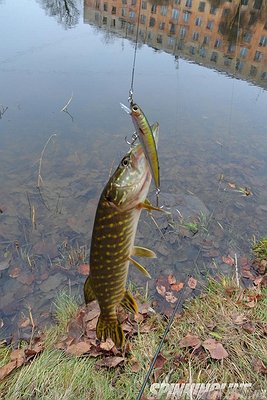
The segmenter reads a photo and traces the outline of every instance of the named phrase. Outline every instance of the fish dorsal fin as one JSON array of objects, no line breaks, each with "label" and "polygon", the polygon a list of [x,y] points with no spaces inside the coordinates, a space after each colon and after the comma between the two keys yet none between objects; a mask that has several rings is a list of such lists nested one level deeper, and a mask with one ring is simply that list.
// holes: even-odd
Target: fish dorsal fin
[{"label": "fish dorsal fin", "polygon": [[151,258],[157,258],[156,254],[151,250],[144,247],[136,246],[134,246],[131,253],[132,256],[146,257]]},{"label": "fish dorsal fin", "polygon": [[136,267],[146,276],[150,278],[151,278],[151,277],[147,270],[138,262],[130,257],[129,256],[129,261]]},{"label": "fish dorsal fin", "polygon": [[122,307],[128,311],[134,314],[137,314],[138,312],[138,307],[136,302],[132,295],[129,291],[125,290],[125,293],[123,298],[120,304],[121,304]]}]

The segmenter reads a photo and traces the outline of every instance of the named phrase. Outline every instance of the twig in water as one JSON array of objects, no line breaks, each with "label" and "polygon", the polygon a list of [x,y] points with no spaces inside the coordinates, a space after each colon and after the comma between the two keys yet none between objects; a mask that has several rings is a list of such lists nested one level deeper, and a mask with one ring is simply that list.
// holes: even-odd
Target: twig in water
[{"label": "twig in water", "polygon": [[236,252],[234,256],[235,264],[235,271],[237,286],[240,287],[239,277],[238,270],[237,257]]},{"label": "twig in water", "polygon": [[72,94],[70,98],[66,104],[60,111],[61,112],[66,112],[67,110],[67,108],[71,102],[73,97],[73,91]]},{"label": "twig in water", "polygon": [[71,118],[73,122],[73,118],[72,116],[69,112],[67,108],[71,102],[73,97],[73,91],[72,94],[70,98],[66,104],[60,111],[61,112],[63,112],[67,113]]},{"label": "twig in water", "polygon": [[31,310],[31,306],[30,305],[28,306],[29,316],[32,327],[30,342],[30,347],[31,347],[34,334],[35,325],[32,314]]},{"label": "twig in water", "polygon": [[0,119],[2,119],[2,117],[6,111],[7,111],[8,107],[4,107],[3,105],[0,105]]},{"label": "twig in water", "polygon": [[37,183],[37,188],[40,188],[41,184],[42,182],[43,184],[43,180],[41,176],[41,171],[43,156],[46,148],[52,138],[52,137],[56,136],[56,134],[52,134],[47,141],[41,153],[41,156],[39,162],[38,176]]}]

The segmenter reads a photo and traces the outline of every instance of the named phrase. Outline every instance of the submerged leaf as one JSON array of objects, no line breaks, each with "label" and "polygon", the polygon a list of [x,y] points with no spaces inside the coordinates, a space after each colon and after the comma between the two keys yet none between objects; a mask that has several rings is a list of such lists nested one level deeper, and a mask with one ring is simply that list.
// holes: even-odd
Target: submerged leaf
[{"label": "submerged leaf", "polygon": [[190,277],[188,281],[188,285],[191,289],[195,289],[197,285],[197,280],[195,278],[191,277]]}]

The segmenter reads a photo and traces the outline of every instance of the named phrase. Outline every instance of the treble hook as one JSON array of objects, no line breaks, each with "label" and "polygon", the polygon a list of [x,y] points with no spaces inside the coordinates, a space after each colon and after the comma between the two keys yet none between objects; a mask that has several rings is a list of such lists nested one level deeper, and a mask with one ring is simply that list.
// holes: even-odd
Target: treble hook
[{"label": "treble hook", "polygon": [[135,131],[132,135],[132,140],[133,141],[129,142],[126,135],[125,138],[126,143],[132,147],[137,139],[138,137],[138,136]]}]

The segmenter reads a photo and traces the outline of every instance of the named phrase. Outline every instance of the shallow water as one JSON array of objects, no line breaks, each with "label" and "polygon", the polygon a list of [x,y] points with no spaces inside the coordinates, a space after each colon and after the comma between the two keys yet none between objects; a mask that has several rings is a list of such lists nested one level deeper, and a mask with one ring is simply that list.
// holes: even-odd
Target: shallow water
[{"label": "shallow water", "polygon": [[[80,295],[85,277],[77,271],[79,265],[87,262],[92,225],[99,195],[110,174],[128,148],[124,136],[130,138],[133,131],[131,120],[120,108],[120,101],[126,104],[130,85],[134,48],[135,27],[126,30],[103,25],[103,13],[88,1],[83,4],[77,2],[71,19],[64,9],[61,18],[59,8],[51,12],[45,1],[0,1],[0,30],[2,34],[0,61],[1,83],[0,118],[0,287],[1,337],[21,335],[18,322],[29,314],[29,308],[40,326],[50,320],[50,311],[56,294],[64,288]],[[160,125],[159,153],[162,188],[161,202],[172,209],[173,220],[154,215],[157,224],[143,212],[135,242],[158,250],[158,258],[151,263],[144,262],[153,277],[149,284],[151,294],[155,295],[155,282],[158,276],[174,273],[178,281],[185,281],[190,274],[199,279],[203,274],[230,273],[232,268],[222,263],[221,255],[248,256],[253,237],[259,238],[266,233],[267,209],[267,158],[266,121],[267,99],[265,74],[267,70],[267,45],[261,45],[262,59],[256,62],[253,57],[246,62],[256,66],[261,72],[255,77],[245,71],[223,67],[199,57],[200,45],[198,41],[195,57],[191,48],[197,45],[189,40],[171,50],[165,34],[162,44],[148,41],[138,46],[134,87],[134,99],[143,108],[150,122],[158,121]],[[264,24],[267,19],[266,13],[255,10],[259,18],[254,25],[242,26],[243,31],[253,31],[253,37],[267,36]],[[144,287],[146,280],[131,268],[130,277],[136,284]],[[180,10],[180,18],[185,5],[183,2],[165,3],[170,11],[175,7]],[[60,111],[72,96],[72,100],[68,107],[69,114]],[[188,229],[188,221],[197,224],[197,232]],[[198,12],[193,0],[193,14]],[[210,3],[206,2],[208,20]],[[224,6],[232,7],[232,3],[224,2]],[[105,15],[113,16],[109,8]],[[53,2],[63,7],[63,2]]]}]

